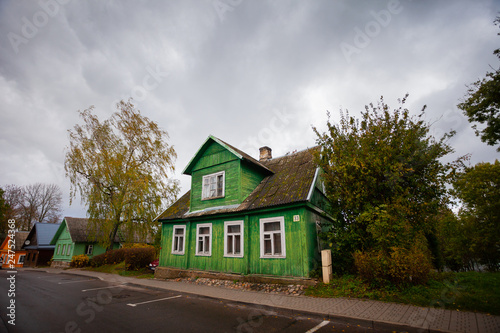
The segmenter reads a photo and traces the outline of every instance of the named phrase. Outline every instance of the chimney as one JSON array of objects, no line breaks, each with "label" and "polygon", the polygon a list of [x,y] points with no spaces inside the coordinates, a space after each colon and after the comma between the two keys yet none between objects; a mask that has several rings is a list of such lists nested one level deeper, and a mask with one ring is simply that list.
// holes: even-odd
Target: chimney
[{"label": "chimney", "polygon": [[266,161],[272,159],[272,149],[269,147],[265,146],[260,148],[259,147],[260,155],[259,161]]}]

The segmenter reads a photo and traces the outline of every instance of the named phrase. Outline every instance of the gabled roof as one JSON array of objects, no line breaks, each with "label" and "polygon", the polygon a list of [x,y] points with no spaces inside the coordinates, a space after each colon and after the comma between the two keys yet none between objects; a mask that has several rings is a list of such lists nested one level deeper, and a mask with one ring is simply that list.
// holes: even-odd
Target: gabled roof
[{"label": "gabled roof", "polygon": [[52,245],[50,245],[52,239],[60,226],[60,223],[56,224],[52,223],[35,223],[26,239],[30,240],[31,244],[23,244],[23,249],[52,249],[55,247]]},{"label": "gabled roof", "polygon": [[[73,242],[96,242],[95,238],[90,235],[90,231],[88,226],[89,218],[84,218],[64,217],[63,222],[61,223],[50,244],[54,245],[62,232],[66,226]],[[115,242],[119,242],[118,235],[115,235]]]},{"label": "gabled roof", "polygon": [[192,170],[196,163],[203,154],[207,147],[214,142],[218,143],[237,157],[241,160],[243,160],[255,165],[260,168],[265,170],[271,173],[272,171],[266,167],[263,163],[255,159],[249,155],[229,144],[211,135],[207,139],[202,145],[183,171],[183,174],[191,175]]},{"label": "gabled roof", "polygon": [[[64,217],[63,222],[59,226],[52,239],[49,244],[55,245],[65,226],[66,226],[73,242],[96,242],[95,238],[91,236],[91,233],[89,229],[89,218],[84,218]],[[124,228],[120,228],[115,236],[114,242],[120,242],[129,241],[133,243],[144,242],[142,237],[135,233],[130,237],[131,239],[128,238],[129,232]],[[153,243],[153,238],[149,232],[146,237],[145,243]]]},{"label": "gabled roof", "polygon": [[307,201],[310,189],[314,184],[314,180],[317,167],[315,163],[313,154],[321,148],[316,147],[258,163],[260,163],[273,172],[272,174],[264,178],[254,191],[239,205],[228,207],[217,207],[195,212],[189,212],[190,202],[190,190],[185,194],[158,217],[158,221],[169,220],[200,216],[260,209],[287,204]]},{"label": "gabled roof", "polygon": [[[15,234],[14,238],[15,242],[14,247],[14,251],[18,251],[22,250],[22,246],[27,237],[29,233],[28,231],[16,231]],[[0,249],[8,249],[8,242],[10,238],[11,237],[7,235],[7,236],[2,243],[0,247]]]}]

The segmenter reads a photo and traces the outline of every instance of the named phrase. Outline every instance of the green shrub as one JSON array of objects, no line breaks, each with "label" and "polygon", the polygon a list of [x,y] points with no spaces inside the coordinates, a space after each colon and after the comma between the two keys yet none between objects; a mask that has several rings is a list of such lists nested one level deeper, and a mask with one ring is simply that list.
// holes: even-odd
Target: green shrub
[{"label": "green shrub", "polygon": [[106,253],[102,253],[104,254],[97,255],[91,258],[89,262],[89,265],[93,267],[99,267],[106,264]]},{"label": "green shrub", "polygon": [[389,254],[382,251],[361,252],[359,251],[354,254],[354,260],[359,276],[363,279],[373,284],[382,285],[393,284],[397,286],[414,285],[423,284],[427,282],[432,266],[429,254],[424,251],[420,250],[417,246],[413,246],[410,250],[400,247],[392,247]]},{"label": "green shrub", "polygon": [[75,268],[79,268],[87,266],[89,263],[89,257],[86,255],[82,254],[82,255],[73,256],[71,261],[70,266]]},{"label": "green shrub", "polygon": [[125,254],[127,250],[128,249],[120,248],[122,249],[111,250],[99,255],[95,256],[91,259],[90,260],[90,265],[93,267],[99,267],[103,265],[111,265],[119,263],[124,261],[125,259]]},{"label": "green shrub", "polygon": [[131,248],[126,249],[125,256],[125,270],[137,270],[148,266],[150,262],[152,262],[155,258],[156,252],[153,246],[149,246],[145,247],[141,247]]}]

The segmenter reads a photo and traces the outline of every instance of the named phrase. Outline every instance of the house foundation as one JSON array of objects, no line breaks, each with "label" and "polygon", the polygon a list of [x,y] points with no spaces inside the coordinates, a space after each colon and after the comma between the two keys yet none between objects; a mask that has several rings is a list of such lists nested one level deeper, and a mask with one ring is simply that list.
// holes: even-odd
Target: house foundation
[{"label": "house foundation", "polygon": [[215,272],[196,270],[189,270],[170,267],[157,267],[154,275],[156,279],[165,279],[188,278],[205,278],[225,280],[254,283],[277,284],[281,284],[285,285],[296,284],[310,286],[314,286],[319,282],[315,279],[311,279],[290,277],[281,277],[262,275],[246,275]]}]

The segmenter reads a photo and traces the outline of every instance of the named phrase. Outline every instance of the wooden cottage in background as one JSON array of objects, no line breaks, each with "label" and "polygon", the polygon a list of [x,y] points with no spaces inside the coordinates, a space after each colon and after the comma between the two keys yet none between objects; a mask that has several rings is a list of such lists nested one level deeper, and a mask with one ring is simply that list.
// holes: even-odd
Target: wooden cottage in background
[{"label": "wooden cottage in background", "polygon": [[60,223],[56,224],[52,223],[35,223],[21,248],[26,251],[26,256],[24,266],[27,267],[32,267],[48,265],[54,253],[55,246],[51,245],[51,241],[59,227]]},{"label": "wooden cottage in background", "polygon": [[[23,267],[26,255],[26,251],[22,250],[22,246],[26,239],[29,233],[28,231],[16,231],[12,240],[9,233],[2,243],[0,247],[0,257],[1,267],[4,269],[13,269]],[[9,258],[9,249],[11,254],[14,249],[14,254],[13,258]]]},{"label": "wooden cottage in background", "polygon": [[[51,245],[55,246],[52,264],[51,267],[69,267],[71,261],[73,256],[85,254],[90,258],[103,253],[107,250],[95,241],[94,237],[91,236],[88,228],[89,220],[86,218],[65,217],[56,232],[50,243]],[[119,248],[119,240],[117,234],[113,248]]]},{"label": "wooden cottage in background", "polygon": [[183,173],[191,176],[191,189],[159,216],[158,221],[162,223],[162,247],[159,266],[156,272],[158,277],[174,277],[193,270],[250,275],[265,275],[308,278],[312,270],[321,266],[317,233],[317,226],[331,221],[321,179],[321,173],[314,162],[313,154],[320,148],[307,149],[273,159],[269,147],[260,148],[260,159],[256,160],[240,150],[213,136],[209,136],[185,169]]}]

